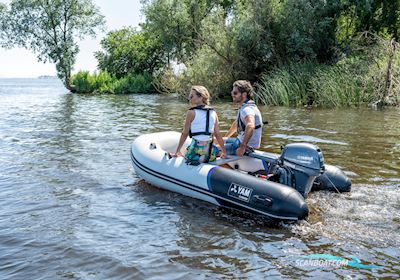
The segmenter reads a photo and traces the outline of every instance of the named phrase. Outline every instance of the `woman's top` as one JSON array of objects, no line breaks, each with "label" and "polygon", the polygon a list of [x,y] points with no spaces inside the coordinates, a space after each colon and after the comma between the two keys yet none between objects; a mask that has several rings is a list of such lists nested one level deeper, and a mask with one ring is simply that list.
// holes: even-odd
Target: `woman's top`
[{"label": "woman's top", "polygon": [[[217,116],[216,112],[212,109],[207,110],[200,108],[194,108],[195,116],[195,117],[192,122],[190,127],[190,131],[193,139],[197,140],[198,141],[207,141],[211,140],[212,134],[214,133],[214,129]],[[208,132],[207,130],[207,112],[209,112],[209,117]]]}]

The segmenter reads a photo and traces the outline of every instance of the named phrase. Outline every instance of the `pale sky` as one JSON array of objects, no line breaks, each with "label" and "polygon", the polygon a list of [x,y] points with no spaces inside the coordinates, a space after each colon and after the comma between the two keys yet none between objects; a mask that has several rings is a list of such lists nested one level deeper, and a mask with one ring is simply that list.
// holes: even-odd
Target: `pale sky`
[{"label": "pale sky", "polygon": [[[31,52],[27,50],[19,48],[8,50],[0,48],[0,78],[35,77],[42,75],[56,75],[55,64],[45,64],[38,62],[36,56]],[[141,10],[140,0],[93,0],[95,4],[99,7],[101,12],[105,17],[107,31],[119,29],[125,26],[130,26],[137,27],[139,23],[144,21],[144,16],[141,15],[140,8]],[[96,70],[97,62],[94,56],[94,52],[100,49],[100,40],[105,37],[106,32],[98,34],[96,39],[85,39],[79,43],[80,49],[73,73],[82,70],[87,70],[92,71]],[[7,3],[10,1],[0,0],[0,2]]]}]

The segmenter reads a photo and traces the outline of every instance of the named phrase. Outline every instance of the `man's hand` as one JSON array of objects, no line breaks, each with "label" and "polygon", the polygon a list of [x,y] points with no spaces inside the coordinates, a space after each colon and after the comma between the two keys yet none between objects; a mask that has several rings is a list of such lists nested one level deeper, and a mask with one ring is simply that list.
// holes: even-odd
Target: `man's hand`
[{"label": "man's hand", "polygon": [[236,155],[239,156],[243,156],[246,150],[246,146],[240,145],[240,146],[236,151]]}]

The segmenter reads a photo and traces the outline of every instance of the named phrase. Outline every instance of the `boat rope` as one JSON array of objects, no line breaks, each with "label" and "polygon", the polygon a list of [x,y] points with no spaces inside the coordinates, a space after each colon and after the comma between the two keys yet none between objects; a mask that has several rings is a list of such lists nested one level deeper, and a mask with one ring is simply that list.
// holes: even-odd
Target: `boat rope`
[{"label": "boat rope", "polygon": [[339,192],[340,194],[340,192],[333,182],[330,180],[329,176],[326,176],[326,177],[332,185],[338,194]]}]

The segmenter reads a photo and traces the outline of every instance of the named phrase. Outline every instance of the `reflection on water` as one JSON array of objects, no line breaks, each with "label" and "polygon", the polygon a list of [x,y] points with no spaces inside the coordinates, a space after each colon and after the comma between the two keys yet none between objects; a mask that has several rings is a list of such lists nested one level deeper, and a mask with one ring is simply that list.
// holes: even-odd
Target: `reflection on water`
[{"label": "reflection on water", "polygon": [[[321,148],[328,163],[341,166],[351,177],[354,184],[352,192],[343,195],[322,192],[311,194],[308,200],[311,211],[309,220],[294,224],[275,223],[250,217],[173,193],[157,189],[138,178],[131,167],[129,149],[132,139],[143,133],[181,129],[187,104],[180,102],[173,96],[143,95],[103,96],[67,94],[60,82],[53,80],[0,80],[0,279],[53,279],[64,278],[81,279],[216,278],[263,278],[267,277],[284,278],[342,278],[346,276],[356,278],[397,277],[400,270],[400,239],[398,233],[400,229],[400,112],[397,108],[378,111],[367,109],[303,109],[262,107],[261,111],[270,124],[264,128],[262,147],[267,151],[280,153],[280,146],[291,142],[308,141],[316,144]],[[297,261],[310,254],[328,254],[349,259],[351,255],[357,256],[363,264],[375,264],[383,268],[373,270],[344,267],[304,267]],[[216,106],[223,130],[227,130],[234,119],[235,106],[217,102]]]}]

